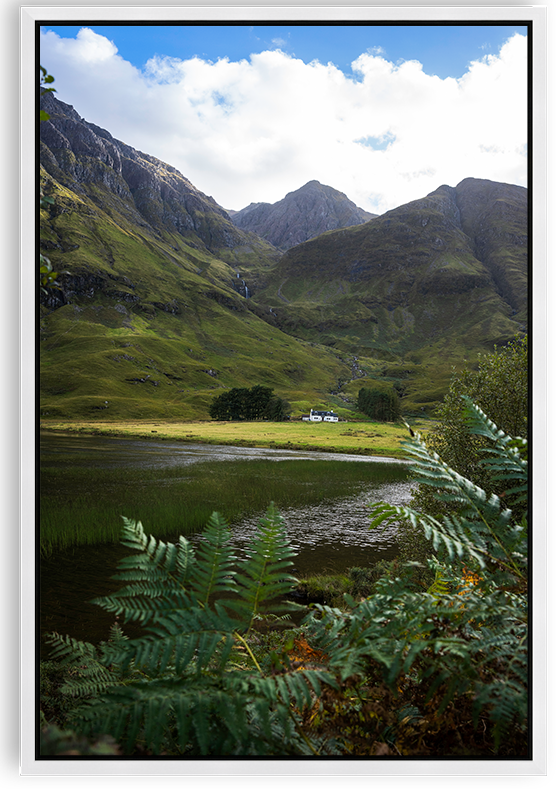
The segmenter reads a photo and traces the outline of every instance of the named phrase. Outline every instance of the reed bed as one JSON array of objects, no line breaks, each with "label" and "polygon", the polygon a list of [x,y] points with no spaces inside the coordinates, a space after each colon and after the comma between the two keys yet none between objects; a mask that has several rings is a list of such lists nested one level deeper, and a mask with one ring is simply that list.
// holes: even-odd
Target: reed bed
[{"label": "reed bed", "polygon": [[336,461],[285,461],[252,460],[228,462],[220,461],[161,469],[121,468],[102,469],[82,466],[60,466],[43,469],[41,473],[40,518],[40,550],[43,557],[62,549],[87,544],[116,543],[119,538],[123,516],[142,521],[146,530],[158,539],[174,540],[180,535],[188,536],[202,531],[213,511],[218,511],[231,523],[264,511],[272,500],[280,508],[303,506],[357,493],[364,488],[391,481],[406,480],[406,465]]}]

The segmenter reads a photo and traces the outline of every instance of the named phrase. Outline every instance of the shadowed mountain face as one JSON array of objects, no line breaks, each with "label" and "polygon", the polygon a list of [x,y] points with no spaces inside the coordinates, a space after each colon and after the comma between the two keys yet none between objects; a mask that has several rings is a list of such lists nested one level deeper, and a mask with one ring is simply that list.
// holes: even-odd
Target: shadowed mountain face
[{"label": "shadowed mountain face", "polygon": [[284,199],[274,204],[264,203],[253,203],[240,211],[230,213],[234,224],[243,230],[254,232],[281,250],[285,250],[328,231],[360,224],[377,216],[357,207],[346,195],[339,191],[314,180],[297,190],[286,195]]},{"label": "shadowed mountain face", "polygon": [[101,186],[110,191],[113,201],[118,200],[118,211],[131,223],[151,230],[157,234],[164,232],[179,235],[204,246],[217,255],[221,249],[246,251],[250,249],[266,263],[274,257],[273,248],[256,237],[241,231],[231,221],[226,211],[211,198],[199,191],[178,170],[154,157],[144,154],[113,138],[109,132],[82,119],[72,107],[59,101],[50,93],[42,97],[42,106],[51,118],[41,124],[41,164],[50,175],[81,193],[87,193],[88,187]]},{"label": "shadowed mountain face", "polygon": [[[134,418],[153,417],[206,418],[214,395],[235,386],[267,385],[292,403],[295,413],[321,406],[349,410],[361,387],[396,387],[405,412],[430,411],[446,390],[452,369],[524,331],[527,323],[527,192],[524,188],[469,178],[453,188],[444,185],[427,196],[362,223],[359,210],[341,193],[313,181],[271,207],[262,203],[231,216],[174,168],[113,138],[108,132],[82,119],[73,108],[46,94],[42,102],[51,119],[41,124],[41,188],[54,202],[41,211],[40,245],[60,275],[58,288],[41,297],[41,413],[49,416]],[[275,217],[285,236],[311,238],[283,252],[253,231],[240,229],[236,224],[280,206],[284,213]]]},{"label": "shadowed mountain face", "polygon": [[334,231],[290,249],[267,275],[265,284],[255,294],[255,300],[272,306],[280,327],[293,335],[373,359],[402,362],[405,366],[391,366],[383,373],[422,385],[423,397],[435,392],[441,378],[447,381],[451,368],[478,351],[502,345],[527,326],[527,192],[524,188],[468,178],[454,188],[442,186],[423,199],[406,204],[360,226]]}]

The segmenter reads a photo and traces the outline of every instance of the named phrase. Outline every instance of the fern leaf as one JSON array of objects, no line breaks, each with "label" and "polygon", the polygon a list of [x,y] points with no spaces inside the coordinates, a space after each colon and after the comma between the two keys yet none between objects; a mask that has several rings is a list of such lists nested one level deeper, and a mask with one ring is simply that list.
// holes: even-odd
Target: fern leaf
[{"label": "fern leaf", "polygon": [[247,549],[248,558],[239,564],[239,571],[237,575],[238,597],[226,603],[243,621],[249,631],[254,621],[264,606],[273,613],[298,609],[296,604],[286,601],[278,602],[278,598],[283,596],[293,589],[297,582],[286,570],[292,563],[293,553],[285,533],[283,520],[272,502],[264,518],[259,523],[257,532]]},{"label": "fern leaf", "polygon": [[173,607],[184,607],[187,603],[186,589],[193,566],[194,560],[190,545],[184,537],[180,537],[178,544],[161,542],[146,534],[141,523],[123,517],[124,521],[121,542],[137,552],[133,555],[120,560],[119,573],[113,577],[129,583],[108,597],[96,598],[92,602],[102,607],[108,612],[122,616],[124,622],[137,621],[144,623],[153,618],[159,609]]},{"label": "fern leaf", "polygon": [[229,541],[231,535],[225,520],[218,512],[214,512],[210,518],[203,533],[203,538],[198,550],[196,562],[193,568],[191,578],[191,590],[193,595],[202,606],[206,606],[213,595],[218,592],[234,591],[235,587],[233,578],[236,573],[233,568],[236,559]]},{"label": "fern leaf", "polygon": [[444,571],[439,568],[436,571],[434,582],[427,588],[427,593],[435,596],[448,595],[450,582],[444,575]]}]

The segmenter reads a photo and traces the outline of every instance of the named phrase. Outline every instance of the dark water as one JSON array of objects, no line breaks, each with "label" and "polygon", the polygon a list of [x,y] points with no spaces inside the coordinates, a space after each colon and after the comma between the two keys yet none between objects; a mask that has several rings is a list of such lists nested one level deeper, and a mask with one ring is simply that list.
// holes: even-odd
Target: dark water
[{"label": "dark water", "polygon": [[[412,483],[386,482],[371,489],[362,484],[355,485],[355,495],[300,508],[280,508],[294,551],[294,574],[326,572],[342,573],[352,566],[368,566],[382,559],[392,559],[398,555],[398,528],[392,525],[380,530],[369,530],[370,503],[382,500],[395,504],[405,504],[411,497]],[[81,546],[72,551],[64,551],[40,562],[40,618],[42,631],[55,631],[95,642],[107,637],[113,617],[89,602],[93,597],[111,594],[122,584],[113,579],[118,561],[131,552],[120,545]],[[155,469],[203,461],[266,458],[275,460],[296,459],[380,462],[398,463],[394,459],[336,454],[235,447],[72,436],[54,434],[41,437],[41,466],[79,465],[107,469],[124,466]],[[255,531],[260,514],[232,525],[232,542],[239,556]],[[199,536],[191,535],[190,539],[195,546]]]},{"label": "dark water", "polygon": [[328,460],[373,463],[405,463],[404,461],[390,458],[352,454],[300,451],[294,450],[171,442],[111,438],[107,437],[70,435],[54,433],[40,433],[40,459],[42,467],[79,465],[106,469],[128,467],[156,469],[188,465],[197,462],[270,459],[274,461],[285,460]]}]

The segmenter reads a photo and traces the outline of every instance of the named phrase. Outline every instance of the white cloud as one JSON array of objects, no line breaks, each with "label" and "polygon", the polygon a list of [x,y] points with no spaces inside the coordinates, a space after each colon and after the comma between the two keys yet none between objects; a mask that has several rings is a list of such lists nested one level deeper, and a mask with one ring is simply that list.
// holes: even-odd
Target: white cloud
[{"label": "white cloud", "polygon": [[363,207],[379,213],[424,195],[443,184],[455,185],[467,176],[525,185],[527,173],[525,146],[527,139],[527,38],[517,34],[505,43],[500,52],[472,62],[463,77],[442,79],[425,74],[419,61],[388,62],[379,51],[364,53],[353,64],[353,77],[348,77],[332,64],[306,63],[279,50],[261,52],[239,62],[153,57],[141,72],[119,56],[114,43],[84,27],[75,39],[62,39],[50,31],[41,36],[41,62],[54,75],[58,98],[74,106],[79,115],[109,130],[117,138],[176,167],[202,191],[213,196],[223,207],[238,209],[253,201],[275,202],[313,178],[335,187]]}]

